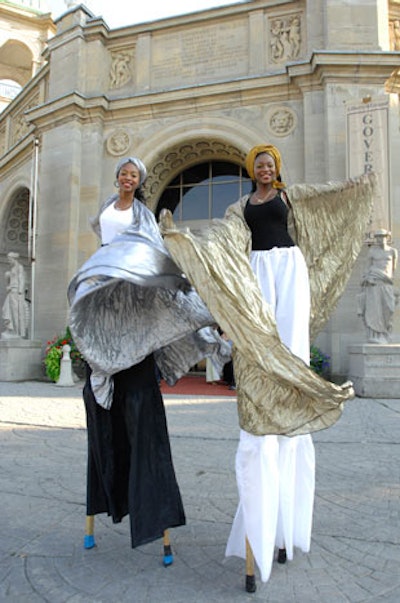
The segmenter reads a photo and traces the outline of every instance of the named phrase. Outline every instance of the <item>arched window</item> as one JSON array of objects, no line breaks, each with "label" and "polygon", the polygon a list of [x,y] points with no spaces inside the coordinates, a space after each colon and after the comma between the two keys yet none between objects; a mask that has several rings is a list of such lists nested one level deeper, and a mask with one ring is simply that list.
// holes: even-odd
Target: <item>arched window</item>
[{"label": "arched window", "polygon": [[14,251],[19,253],[22,257],[26,257],[28,252],[28,233],[29,211],[29,189],[22,187],[15,192],[10,202],[8,212],[3,223],[3,238],[0,248],[1,252],[7,253],[9,251]]},{"label": "arched window", "polygon": [[232,163],[221,161],[213,161],[195,165],[183,171],[171,181],[165,189],[159,201],[156,214],[157,219],[162,208],[170,209],[176,222],[184,222],[205,221],[214,218],[222,218],[227,207],[236,201],[243,195],[250,191],[251,183],[246,170],[240,166]]}]

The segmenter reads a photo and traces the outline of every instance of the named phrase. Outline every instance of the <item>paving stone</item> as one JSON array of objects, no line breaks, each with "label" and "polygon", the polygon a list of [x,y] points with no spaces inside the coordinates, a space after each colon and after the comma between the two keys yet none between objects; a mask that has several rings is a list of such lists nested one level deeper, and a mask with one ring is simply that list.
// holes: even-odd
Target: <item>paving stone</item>
[{"label": "paving stone", "polygon": [[257,592],[251,595],[244,591],[244,560],[224,557],[226,542],[237,504],[237,494],[234,465],[238,434],[236,404],[233,398],[164,395],[174,462],[187,516],[187,525],[170,531],[175,558],[173,567],[163,568],[161,541],[131,550],[128,518],[114,525],[106,515],[96,516],[95,529],[97,546],[91,550],[83,550],[83,537],[85,518],[86,441],[85,419],[80,382],[72,387],[60,388],[46,382],[0,383],[0,483],[1,521],[0,556],[0,600],[9,603],[103,603],[113,601],[134,603],[233,603],[246,601],[280,603],[394,603],[400,601],[399,492],[400,400],[357,399],[347,404],[341,419],[333,428],[314,434],[317,465],[315,510],[311,552],[307,555],[296,550],[294,560],[283,566],[274,563],[269,583],[257,582]]}]

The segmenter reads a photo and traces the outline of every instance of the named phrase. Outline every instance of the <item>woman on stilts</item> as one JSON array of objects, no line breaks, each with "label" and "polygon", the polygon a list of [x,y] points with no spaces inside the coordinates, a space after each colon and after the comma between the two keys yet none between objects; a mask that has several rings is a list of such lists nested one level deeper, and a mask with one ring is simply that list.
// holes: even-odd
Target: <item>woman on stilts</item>
[{"label": "woman on stilts", "polygon": [[309,367],[310,344],[328,319],[343,292],[364,240],[375,193],[376,180],[373,174],[341,182],[317,185],[293,185],[287,188],[280,178],[282,159],[277,148],[266,143],[251,148],[246,157],[246,169],[252,181],[252,190],[228,208],[224,218],[197,232],[181,231],[174,224],[170,212],[164,210],[160,217],[164,241],[172,256],[196,288],[220,327],[233,343],[232,354],[236,382],[240,435],[236,458],[236,468],[239,502],[225,554],[246,558],[246,590],[255,592],[254,558],[263,582],[269,579],[274,559],[281,563],[292,559],[296,546],[306,553],[310,550],[315,482],[315,456],[311,433],[334,424],[341,416],[344,402],[355,396],[351,383],[334,384],[315,374]]},{"label": "woman on stilts", "polygon": [[[159,386],[160,374],[171,385],[201,359],[211,354],[222,367],[231,351],[210,326],[215,323],[206,307],[169,255],[164,245],[153,213],[146,207],[142,187],[146,177],[146,168],[138,157],[128,157],[121,160],[116,167],[116,192],[104,202],[92,225],[101,240],[101,247],[79,270],[69,286],[70,314],[70,327],[76,344],[87,361],[87,377],[83,392],[87,421],[88,440],[86,549],[94,546],[93,516],[106,512],[116,524],[129,514],[132,547],[137,547],[164,536],[164,564],[169,565],[172,561],[167,529],[185,525],[185,514],[172,460],[165,410]],[[220,356],[222,346],[228,349]]]}]

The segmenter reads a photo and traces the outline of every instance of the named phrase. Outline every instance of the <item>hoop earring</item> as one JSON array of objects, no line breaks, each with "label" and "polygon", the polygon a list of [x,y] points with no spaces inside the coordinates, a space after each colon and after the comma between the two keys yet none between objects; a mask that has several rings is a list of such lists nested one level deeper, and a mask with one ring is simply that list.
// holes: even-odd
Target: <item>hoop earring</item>
[{"label": "hoop earring", "polygon": [[117,188],[121,187],[120,186],[118,180],[115,180],[114,182],[114,186]]}]

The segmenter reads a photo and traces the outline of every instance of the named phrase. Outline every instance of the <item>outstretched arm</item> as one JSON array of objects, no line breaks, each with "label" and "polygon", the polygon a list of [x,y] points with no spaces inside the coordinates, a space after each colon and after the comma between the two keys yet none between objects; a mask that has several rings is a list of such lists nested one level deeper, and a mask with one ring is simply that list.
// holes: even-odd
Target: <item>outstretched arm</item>
[{"label": "outstretched arm", "polygon": [[329,318],[345,288],[356,260],[364,243],[375,193],[376,175],[370,174],[342,182],[314,185],[301,184],[288,187],[288,195],[292,207],[297,236],[296,242],[304,254],[309,271],[312,303],[310,320],[311,330],[311,340],[313,340]]}]

